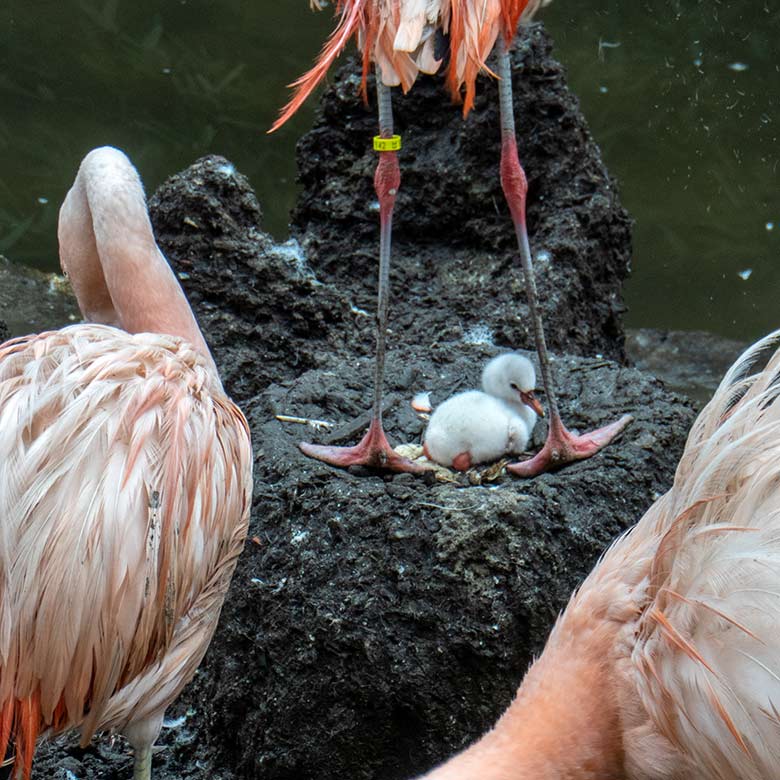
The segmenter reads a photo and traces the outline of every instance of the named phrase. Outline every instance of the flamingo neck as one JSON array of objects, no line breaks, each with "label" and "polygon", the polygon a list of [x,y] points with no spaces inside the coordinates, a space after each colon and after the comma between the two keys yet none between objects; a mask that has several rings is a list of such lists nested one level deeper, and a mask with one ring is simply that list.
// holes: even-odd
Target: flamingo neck
[{"label": "flamingo neck", "polygon": [[211,355],[181,287],[165,258],[153,241],[149,242],[140,241],[134,246],[125,244],[113,247],[101,253],[101,263],[107,286],[121,327],[129,333],[139,333],[152,332],[181,337],[193,345],[211,362]]},{"label": "flamingo neck", "polygon": [[585,617],[572,634],[570,615],[566,615],[559,623],[543,655],[528,672],[513,702],[492,730],[472,746],[426,776],[424,780],[600,780],[616,780],[625,776],[620,718],[613,666],[609,661],[614,640],[614,628]]},{"label": "flamingo neck", "polygon": [[61,262],[69,276],[82,313],[88,321],[117,326],[130,333],[160,333],[183,338],[199,350],[216,375],[215,364],[181,286],[155,241],[140,180],[135,170],[124,155],[116,150],[106,148],[93,151],[85,159],[61,209],[59,235]]}]

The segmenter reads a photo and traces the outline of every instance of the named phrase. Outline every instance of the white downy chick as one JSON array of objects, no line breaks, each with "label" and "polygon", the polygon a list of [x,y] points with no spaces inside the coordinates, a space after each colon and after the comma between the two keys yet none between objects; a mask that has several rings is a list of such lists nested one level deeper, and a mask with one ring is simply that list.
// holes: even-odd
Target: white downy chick
[{"label": "white downy chick", "polygon": [[476,464],[496,460],[506,454],[518,454],[524,451],[530,438],[538,415],[544,414],[541,406],[533,393],[536,382],[535,369],[528,359],[516,353],[508,353],[494,358],[485,366],[482,376],[483,391],[472,390],[457,394],[435,409],[424,436],[424,450],[427,457],[436,462],[463,471]]}]

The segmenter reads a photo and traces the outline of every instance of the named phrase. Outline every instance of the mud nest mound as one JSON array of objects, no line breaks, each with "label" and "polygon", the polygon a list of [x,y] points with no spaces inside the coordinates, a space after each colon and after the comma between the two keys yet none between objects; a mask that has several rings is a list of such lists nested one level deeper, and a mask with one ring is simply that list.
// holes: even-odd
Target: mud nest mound
[{"label": "mud nest mound", "polygon": [[[304,457],[296,446],[300,438],[354,442],[361,433],[360,415],[370,406],[373,323],[359,308],[374,309],[376,215],[368,203],[372,159],[362,154],[374,121],[354,97],[354,77],[341,74],[324,99],[323,120],[302,143],[304,192],[296,217],[296,239],[278,246],[260,230],[261,210],[246,180],[223,158],[207,157],[167,182],[150,201],[157,237],[187,290],[230,392],[248,413],[255,449],[254,501],[250,532],[212,645],[198,675],[169,714],[155,761],[155,780],[210,778],[217,780],[400,780],[421,772],[486,730],[507,706],[533,654],[539,652],[557,613],[611,539],[633,523],[669,484],[693,415],[689,407],[646,374],[591,355],[623,355],[619,291],[628,256],[628,223],[542,32],[535,28],[516,54],[521,144],[532,179],[531,234],[554,254],[541,282],[551,343],[588,356],[559,355],[555,361],[562,413],[569,426],[584,431],[631,411],[636,419],[616,444],[590,460],[527,482],[500,475],[488,484],[442,483],[431,477],[343,472]],[[388,362],[386,426],[394,442],[418,442],[424,425],[407,403],[416,390],[430,390],[436,403],[459,389],[477,386],[482,365],[504,345],[527,345],[508,225],[493,177],[498,147],[473,125],[497,126],[489,84],[482,83],[477,110],[466,125],[457,118],[436,80],[424,80],[397,109],[407,143],[395,286],[407,292],[393,310]],[[35,770],[42,777],[118,780],[130,772],[125,743],[101,738],[82,751],[67,737],[42,751]],[[279,414],[332,422],[326,433],[276,419]],[[327,118],[344,133],[318,150],[315,141]],[[468,332],[476,312],[496,341],[482,344]],[[546,431],[540,424],[533,439],[538,447]]]},{"label": "mud nest mound", "polygon": [[[505,477],[487,485],[466,487],[408,475],[388,477],[349,474],[300,457],[296,441],[313,433],[275,420],[276,413],[348,422],[370,397],[370,361],[345,362],[336,370],[315,370],[269,388],[250,404],[250,423],[257,443],[256,511],[246,555],[241,559],[216,644],[186,700],[212,724],[207,734],[215,769],[231,765],[241,778],[408,778],[437,762],[488,728],[509,702],[532,655],[539,652],[556,614],[611,539],[638,519],[651,500],[668,485],[691,412],[646,375],[605,362],[567,356],[556,363],[565,418],[580,429],[599,425],[630,410],[637,418],[618,444],[592,460],[528,482]],[[389,362],[389,389],[398,400],[387,413],[387,428],[395,441],[419,441],[422,424],[407,404],[413,390],[427,388],[440,401],[456,386],[476,386],[482,363],[497,352],[495,348],[444,344],[425,351],[398,350]]]}]

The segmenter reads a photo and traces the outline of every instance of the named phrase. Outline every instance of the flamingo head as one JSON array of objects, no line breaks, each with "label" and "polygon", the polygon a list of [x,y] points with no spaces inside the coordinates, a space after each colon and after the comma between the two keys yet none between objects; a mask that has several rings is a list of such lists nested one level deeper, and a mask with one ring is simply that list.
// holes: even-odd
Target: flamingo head
[{"label": "flamingo head", "polygon": [[528,358],[516,353],[507,353],[493,358],[483,369],[482,380],[483,389],[487,393],[514,405],[521,403],[527,406],[542,418],[545,414],[543,408],[535,395],[536,377],[534,366]]}]

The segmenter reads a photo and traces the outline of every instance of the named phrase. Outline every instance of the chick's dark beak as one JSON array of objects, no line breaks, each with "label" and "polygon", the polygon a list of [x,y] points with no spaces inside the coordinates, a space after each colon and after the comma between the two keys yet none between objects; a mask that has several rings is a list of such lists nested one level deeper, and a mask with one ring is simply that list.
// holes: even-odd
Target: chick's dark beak
[{"label": "chick's dark beak", "polygon": [[533,391],[526,392],[520,392],[520,396],[523,403],[530,407],[539,417],[544,417],[545,415],[544,409],[539,401],[535,396]]}]

